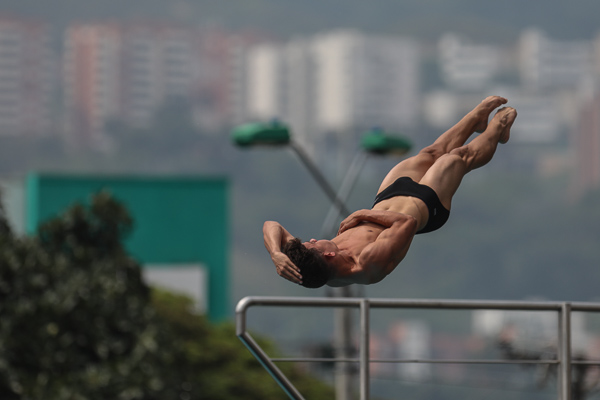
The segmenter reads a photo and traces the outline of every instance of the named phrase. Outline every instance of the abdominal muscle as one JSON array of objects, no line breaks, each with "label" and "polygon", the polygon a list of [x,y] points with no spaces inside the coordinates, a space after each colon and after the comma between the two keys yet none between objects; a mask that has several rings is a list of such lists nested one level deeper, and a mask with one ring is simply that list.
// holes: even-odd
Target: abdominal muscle
[{"label": "abdominal muscle", "polygon": [[372,209],[376,210],[396,212],[412,216],[416,219],[418,228],[417,231],[423,228],[428,222],[429,213],[426,204],[420,199],[408,196],[397,196],[382,201],[376,204]]},{"label": "abdominal muscle", "polygon": [[[364,247],[370,243],[374,242],[385,228],[380,225],[371,222],[363,221],[356,226],[351,228],[332,239],[341,249],[348,250],[352,255],[357,257],[362,251]],[[392,198],[384,200],[376,204],[372,209],[377,210],[395,212],[413,216],[417,221],[418,230],[422,229],[428,222],[428,211],[424,202],[417,198],[406,196],[397,196]]]}]

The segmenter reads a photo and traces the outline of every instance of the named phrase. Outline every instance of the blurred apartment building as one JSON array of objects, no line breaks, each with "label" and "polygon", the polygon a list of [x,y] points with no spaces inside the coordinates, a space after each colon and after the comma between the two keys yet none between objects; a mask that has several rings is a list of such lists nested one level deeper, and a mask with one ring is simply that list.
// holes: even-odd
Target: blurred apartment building
[{"label": "blurred apartment building", "polygon": [[131,126],[143,127],[150,123],[159,108],[170,100],[177,98],[186,100],[192,106],[196,123],[200,128],[215,129],[230,121],[235,113],[236,105],[234,95],[237,91],[235,86],[239,80],[234,77],[238,48],[246,38],[213,30],[205,31],[192,27],[166,23],[109,23],[74,24],[65,32],[64,77],[65,126],[71,143],[87,146],[104,146],[106,123],[113,121],[119,121]]},{"label": "blurred apartment building", "polygon": [[596,84],[586,88],[585,93],[581,93],[582,99],[576,124],[572,132],[572,139],[575,157],[574,158],[573,178],[571,181],[571,189],[572,198],[576,200],[586,194],[587,190],[600,189],[600,86]]},{"label": "blurred apartment building", "polygon": [[51,133],[52,127],[51,115],[54,78],[53,71],[53,56],[49,28],[41,21],[5,16],[0,16],[0,135],[29,136],[45,135]]},{"label": "blurred apartment building", "polygon": [[[314,154],[317,146],[336,147],[339,154],[353,154],[357,143],[356,134],[374,127],[396,130],[414,138],[422,133],[423,123],[437,132],[452,125],[486,95],[499,94],[509,98],[512,106],[519,108],[519,121],[514,128],[513,142],[540,148],[568,141],[570,149],[559,154],[540,151],[536,166],[545,173],[570,167],[576,176],[574,192],[581,193],[598,186],[600,158],[597,102],[600,78],[600,36],[589,40],[557,41],[536,30],[526,30],[513,45],[479,44],[455,34],[443,35],[437,44],[441,84],[421,94],[422,69],[419,43],[408,38],[370,35],[352,30],[333,31],[274,44],[263,37],[161,22],[104,22],[72,24],[64,34],[64,53],[58,57],[52,46],[50,28],[42,22],[13,16],[0,16],[0,135],[40,135],[54,133],[58,119],[62,121],[68,143],[85,147],[106,145],[105,127],[111,120],[142,127],[153,119],[162,105],[173,97],[185,98],[192,106],[196,123],[206,131],[222,132],[237,123],[278,118],[291,125],[295,138]],[[59,79],[55,61],[61,58],[63,79]]]},{"label": "blurred apartment building", "polygon": [[582,81],[593,74],[595,58],[593,42],[584,40],[572,41],[559,41],[550,39],[541,31],[532,29],[523,32],[518,45],[521,82],[527,89],[541,91],[549,89],[572,89],[580,85]]},{"label": "blurred apartment building", "polygon": [[[572,179],[569,194],[572,199],[578,199],[590,190],[600,189],[600,36],[594,40],[562,41],[551,40],[540,31],[531,30],[523,33],[519,44],[521,77],[523,87],[536,94],[543,100],[540,105],[544,103],[551,105],[555,101],[555,107],[550,107],[557,125],[562,125],[567,133],[570,148],[568,165],[570,166]],[[545,120],[552,120],[551,116],[547,115]],[[540,115],[537,121],[543,121]]]},{"label": "blurred apartment building", "polygon": [[451,33],[447,33],[441,37],[438,43],[440,68],[443,80],[448,87],[454,90],[461,91],[480,91],[486,87],[499,73],[505,65],[506,58],[502,56],[504,52],[501,47],[487,44],[482,44],[474,43],[458,35]]},{"label": "blurred apartment building", "polygon": [[150,121],[154,112],[170,97],[191,97],[193,38],[188,30],[170,25],[101,23],[96,24],[79,24],[70,26],[65,35],[64,74],[64,95],[67,131],[71,142],[82,145],[101,145],[104,135],[105,124],[113,119],[141,127]]},{"label": "blurred apartment building", "polygon": [[[424,118],[431,126],[441,129],[454,123],[482,98],[491,94],[500,94],[510,99],[510,105],[519,110],[518,122],[513,129],[512,142],[529,145],[526,163],[546,175],[569,167],[574,175],[574,191],[582,195],[586,190],[600,186],[600,134],[597,123],[600,111],[597,101],[600,78],[600,39],[564,41],[553,40],[540,31],[531,29],[523,32],[514,46],[506,46],[478,44],[459,35],[449,34],[443,36],[438,43],[438,57],[444,86],[424,95]],[[563,148],[562,152],[548,150],[552,145],[569,142],[570,149]],[[516,166],[525,164],[513,159],[508,164]]]},{"label": "blurred apartment building", "polygon": [[337,136],[337,142],[342,145],[347,142],[349,130],[368,129],[376,126],[388,129],[397,129],[415,126],[419,116],[419,53],[417,44],[409,39],[368,35],[355,31],[343,31],[325,33],[306,38],[297,38],[283,44],[264,43],[249,48],[246,53],[246,86],[243,118],[258,120],[280,119],[290,124],[296,138],[312,152],[314,148],[327,134]]},{"label": "blurred apartment building", "polygon": [[517,43],[511,47],[476,43],[462,36],[450,33],[443,35],[438,43],[440,66],[443,80],[449,88],[459,91],[482,90],[498,82],[500,77],[504,80],[517,79],[520,87],[530,92],[538,92],[562,89],[571,90],[578,87],[584,79],[600,72],[599,44],[589,40],[559,41],[549,38],[541,30],[529,29],[522,33]]},{"label": "blurred apartment building", "polygon": [[479,44],[455,34],[445,34],[438,43],[440,68],[445,90],[432,93],[428,98],[427,120],[439,128],[449,125],[466,113],[481,98],[490,94],[500,94],[510,99],[510,105],[519,110],[519,122],[515,127],[514,141],[525,143],[554,143],[575,119],[574,107],[564,103],[573,103],[578,87],[592,72],[593,55],[591,41],[559,42],[551,40],[537,30],[524,31],[517,43],[510,47],[497,45]]}]

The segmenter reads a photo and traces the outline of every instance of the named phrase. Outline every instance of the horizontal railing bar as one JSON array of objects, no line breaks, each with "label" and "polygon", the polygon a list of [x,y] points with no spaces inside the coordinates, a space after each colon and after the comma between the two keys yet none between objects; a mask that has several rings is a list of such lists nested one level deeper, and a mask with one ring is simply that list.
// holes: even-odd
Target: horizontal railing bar
[{"label": "horizontal railing bar", "polygon": [[[426,299],[388,299],[374,298],[369,300],[369,308],[419,308],[442,309],[497,309],[531,311],[560,311],[563,302],[547,302],[487,300],[448,300]],[[247,296],[237,304],[236,312],[242,312],[250,306],[311,307],[359,307],[361,299],[357,298],[300,297],[277,297]],[[570,303],[573,311],[600,311],[600,304],[576,303]]]},{"label": "horizontal railing bar", "polygon": [[[433,364],[437,363],[444,364],[448,363],[465,364],[540,364],[547,365],[558,364],[561,362],[557,360],[491,360],[487,359],[479,360],[467,360],[459,359],[455,360],[451,359],[445,360],[402,359],[371,359],[370,363],[429,363]],[[288,357],[286,358],[269,358],[274,362],[339,362],[356,363],[360,361],[358,358],[323,358],[301,357]],[[588,365],[600,365],[600,361],[572,361],[571,364]]]},{"label": "horizontal railing bar", "polygon": [[400,307],[409,308],[453,309],[502,309],[513,310],[511,309],[526,310],[559,311],[561,303],[531,302],[511,302],[505,301],[453,300],[406,300],[384,299],[369,300],[369,305],[374,308],[396,308]]},{"label": "horizontal railing bar", "polygon": [[483,359],[479,360],[475,359],[471,360],[454,359],[428,360],[410,360],[376,359],[370,361],[377,363],[417,363],[440,364],[537,364],[550,365],[560,363],[556,360],[495,360]]},{"label": "horizontal railing bar", "polygon": [[582,365],[600,365],[600,361],[595,361],[591,360],[587,361],[581,360],[572,360],[571,363],[571,365],[577,364]]},{"label": "horizontal railing bar", "polygon": [[356,363],[360,361],[359,358],[338,358],[340,359],[332,358],[322,358],[300,357],[294,358],[293,356],[289,358],[270,358],[274,362],[337,362],[352,363]]},{"label": "horizontal railing bar", "polygon": [[571,311],[586,312],[600,312],[600,304],[596,303],[574,302],[569,304],[571,304]]},{"label": "horizontal railing bar", "polygon": [[[452,359],[443,359],[439,360],[427,359],[428,360],[420,359],[370,359],[369,363],[396,363],[400,364],[405,363],[447,364],[531,364],[535,364],[548,365],[559,364],[559,360],[494,360],[484,359],[480,360]],[[276,362],[333,362],[359,363],[359,358],[342,358],[338,359],[334,358],[291,358],[271,358],[271,361]]]},{"label": "horizontal railing bar", "polygon": [[[374,308],[416,308],[449,309],[497,309],[531,311],[560,311],[563,302],[527,301],[477,300],[409,299],[390,299],[374,298],[369,300],[369,307]],[[277,297],[249,296],[241,299],[235,311],[240,312],[253,305],[264,306],[279,306],[286,307],[290,306],[311,307],[359,307],[361,298],[297,297]],[[594,303],[575,302],[571,304],[571,311],[600,312],[600,304]]]}]

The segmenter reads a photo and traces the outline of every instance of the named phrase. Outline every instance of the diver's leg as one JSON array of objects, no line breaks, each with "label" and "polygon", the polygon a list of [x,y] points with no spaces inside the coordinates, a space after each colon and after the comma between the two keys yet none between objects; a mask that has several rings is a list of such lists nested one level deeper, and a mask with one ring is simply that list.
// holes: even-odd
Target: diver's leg
[{"label": "diver's leg", "polygon": [[477,131],[483,131],[487,128],[489,115],[494,109],[507,102],[505,98],[498,96],[489,96],[479,104],[455,125],[443,134],[431,145],[424,148],[418,154],[403,161],[396,165],[386,176],[379,187],[378,192],[384,189],[400,177],[407,176],[417,182],[421,180],[430,167],[435,163],[438,158],[463,145],[472,134]]},{"label": "diver's leg", "polygon": [[450,210],[452,198],[459,186],[465,174],[488,163],[492,158],[496,150],[498,143],[506,143],[510,136],[510,129],[517,115],[517,111],[509,106],[498,111],[482,134],[475,138],[468,144],[452,150],[438,159],[425,174],[419,182],[434,189],[443,205]]},{"label": "diver's leg", "polygon": [[466,115],[455,125],[443,134],[429,147],[433,147],[436,153],[441,153],[440,155],[448,153],[452,150],[461,146],[465,143],[474,132],[484,132],[487,127],[489,117],[492,111],[503,104],[507,103],[507,99],[499,96],[490,96],[485,99]]}]

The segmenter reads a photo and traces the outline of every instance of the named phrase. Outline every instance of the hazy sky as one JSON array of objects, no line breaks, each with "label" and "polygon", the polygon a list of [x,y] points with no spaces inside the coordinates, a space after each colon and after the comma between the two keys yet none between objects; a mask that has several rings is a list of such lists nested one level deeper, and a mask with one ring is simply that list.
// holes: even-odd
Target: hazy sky
[{"label": "hazy sky", "polygon": [[558,39],[591,38],[597,33],[600,4],[597,0],[506,0],[502,1],[476,0],[359,0],[144,0],[101,0],[0,0],[0,12],[8,12],[44,18],[60,26],[74,19],[119,18],[172,18],[195,23],[208,23],[225,26],[234,29],[257,29],[284,35],[302,34],[334,28],[346,27],[435,38],[442,32],[448,30],[460,31],[482,39],[509,40],[523,28],[534,26],[547,31],[549,35]]}]

